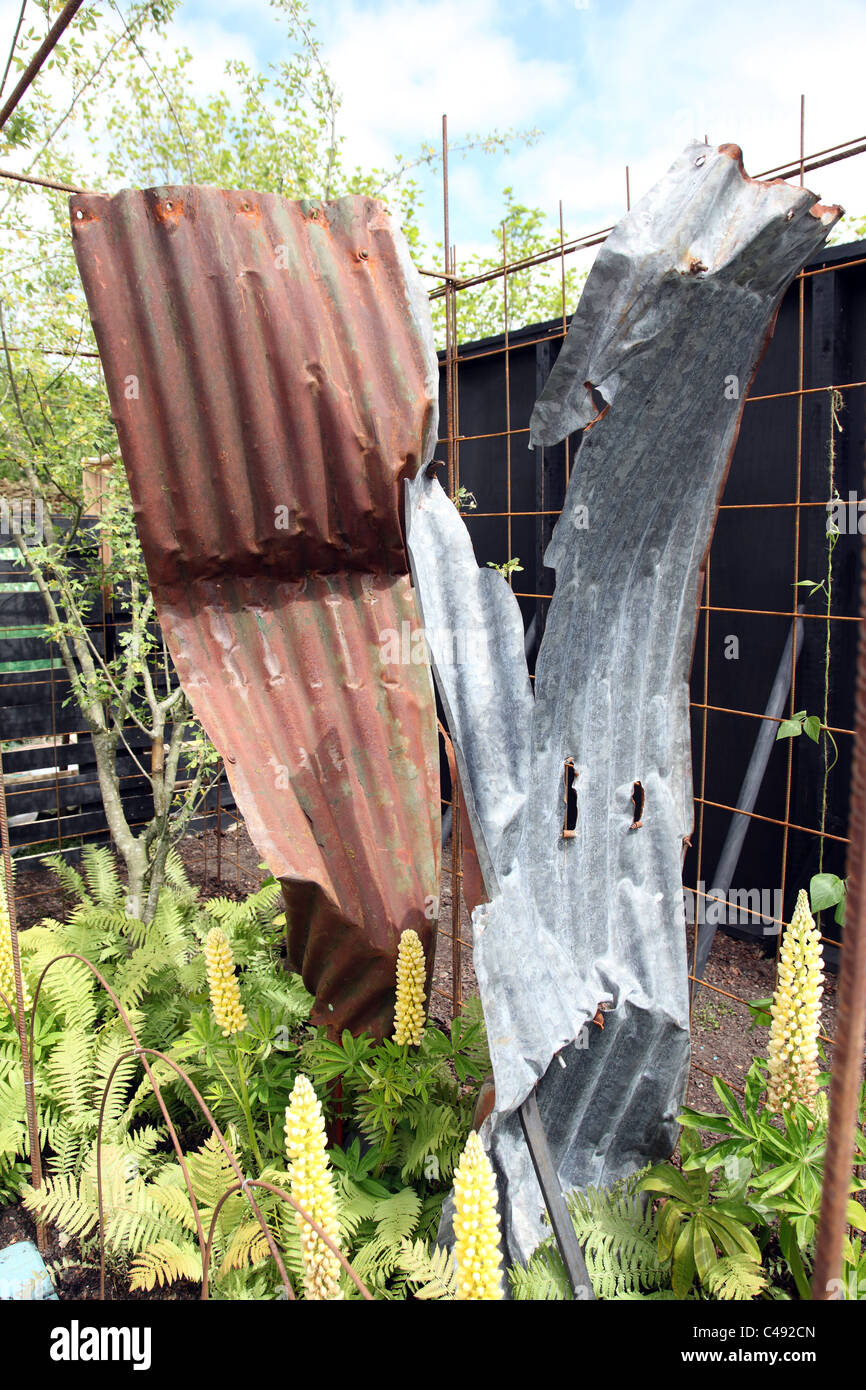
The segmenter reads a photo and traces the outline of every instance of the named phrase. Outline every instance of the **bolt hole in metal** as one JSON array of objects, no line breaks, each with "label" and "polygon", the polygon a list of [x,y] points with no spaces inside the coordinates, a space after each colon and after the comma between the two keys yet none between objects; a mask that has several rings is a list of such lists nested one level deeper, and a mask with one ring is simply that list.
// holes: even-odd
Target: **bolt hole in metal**
[{"label": "bolt hole in metal", "polygon": [[577,831],[578,811],[576,785],[578,774],[572,759],[568,757],[564,764],[564,796],[565,806],[562,839],[568,839],[575,838]]},{"label": "bolt hole in metal", "polygon": [[76,210],[75,215],[77,220],[83,220],[83,212],[80,208]]},{"label": "bolt hole in metal", "polygon": [[633,785],[632,795],[633,809],[633,820],[630,829],[634,830],[641,828],[645,803],[645,794],[641,781],[636,780]]},{"label": "bolt hole in metal", "polygon": [[706,155],[702,155],[695,159],[695,167],[701,167],[705,164],[706,160]]}]

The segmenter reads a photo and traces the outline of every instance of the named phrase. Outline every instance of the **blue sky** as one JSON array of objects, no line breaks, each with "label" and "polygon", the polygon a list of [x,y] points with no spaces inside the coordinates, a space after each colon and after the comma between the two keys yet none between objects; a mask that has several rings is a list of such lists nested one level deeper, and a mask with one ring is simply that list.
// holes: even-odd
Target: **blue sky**
[{"label": "blue sky", "polygon": [[[509,154],[472,155],[452,166],[452,234],[460,255],[490,245],[489,229],[499,221],[504,186],[512,185],[519,200],[545,208],[554,225],[561,197],[568,234],[591,230],[615,220],[625,208],[625,163],[630,165],[633,198],[649,187],[693,135],[741,143],[750,173],[795,157],[798,149],[800,91],[806,94],[808,151],[866,134],[863,64],[866,51],[866,5],[860,0],[730,0],[708,7],[684,0],[431,0],[310,0],[327,60],[343,96],[341,127],[348,159],[361,164],[387,163],[397,152],[411,155],[423,141],[438,144],[442,113],[447,111],[452,142],[498,127],[540,128],[544,134],[533,147],[514,146]],[[225,59],[238,56],[259,65],[279,59],[283,42],[279,20],[265,0],[185,0],[172,27],[172,40],[188,45],[197,57],[192,77],[203,95],[220,84]],[[866,215],[866,156],[807,178],[824,200],[842,202],[850,211]],[[424,178],[424,228],[431,242],[442,235],[439,173]],[[0,0],[0,37],[12,27],[19,0]]]},{"label": "blue sky", "polygon": [[[624,207],[626,162],[630,165],[633,197],[651,184],[690,137],[708,134],[713,141],[735,140],[744,147],[747,170],[755,172],[797,155],[800,91],[807,96],[807,149],[817,149],[866,132],[863,65],[866,48],[866,7],[861,0],[733,0],[702,7],[689,0],[504,0],[340,0],[326,5],[313,0],[312,12],[344,101],[341,124],[349,156],[362,163],[385,161],[398,151],[408,155],[423,141],[438,142],[442,112],[447,110],[452,141],[496,127],[539,128],[545,133],[533,148],[514,147],[509,155],[471,156],[452,167],[452,227],[459,252],[484,242],[499,216],[502,189],[510,183],[521,200],[544,207],[555,222],[561,197],[568,231],[590,230],[615,219]],[[262,63],[279,55],[279,33],[266,0],[248,0],[242,7],[217,0],[187,0],[177,26],[208,42],[246,44]],[[866,214],[866,157],[820,173],[815,190]],[[441,231],[439,181],[425,180],[425,220],[431,236]]]}]

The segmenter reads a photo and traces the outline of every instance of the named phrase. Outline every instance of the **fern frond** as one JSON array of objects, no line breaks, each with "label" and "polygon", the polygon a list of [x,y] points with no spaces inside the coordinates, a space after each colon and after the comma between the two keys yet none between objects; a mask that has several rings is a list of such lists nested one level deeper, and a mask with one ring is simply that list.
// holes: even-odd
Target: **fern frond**
[{"label": "fern frond", "polygon": [[25,1209],[38,1216],[40,1220],[57,1224],[63,1231],[71,1235],[84,1236],[96,1229],[98,1222],[98,1210],[88,1180],[84,1177],[78,1178],[72,1174],[58,1174],[43,1178],[43,1185],[37,1190],[28,1185],[23,1189],[22,1198]]},{"label": "fern frond", "polygon": [[536,1250],[525,1267],[516,1264],[508,1271],[513,1298],[518,1301],[555,1301],[572,1300],[570,1284],[558,1250],[545,1244]]},{"label": "fern frond", "polygon": [[413,1234],[417,1225],[421,1209],[421,1201],[414,1189],[408,1187],[376,1202],[372,1215],[376,1224],[378,1237],[392,1247],[399,1249],[402,1240]]},{"label": "fern frond", "polygon": [[62,854],[54,854],[43,857],[42,863],[54,873],[59,880],[63,890],[76,900],[80,901],[89,900],[88,894],[84,881],[74,868],[67,862]]},{"label": "fern frond", "polygon": [[637,1173],[606,1191],[592,1188],[571,1193],[567,1200],[575,1230],[583,1249],[589,1274],[598,1298],[611,1299],[630,1293],[657,1287],[664,1279],[657,1251],[656,1218],[648,1204],[646,1211],[636,1187],[644,1174]]},{"label": "fern frond", "polygon": [[403,1238],[401,1245],[399,1263],[416,1298],[426,1300],[457,1300],[457,1273],[452,1254],[444,1248],[436,1247],[430,1253],[422,1240],[412,1241]]},{"label": "fern frond", "polygon": [[165,880],[170,887],[181,893],[188,893],[193,891],[184,864],[176,847],[173,846],[168,852],[165,864]]},{"label": "fern frond", "polygon": [[124,891],[120,883],[113,854],[108,847],[89,844],[82,851],[83,874],[93,899],[103,907],[115,907],[122,903],[124,898]]},{"label": "fern frond", "polygon": [[721,1257],[709,1272],[704,1284],[714,1298],[725,1301],[736,1300],[751,1300],[763,1293],[767,1286],[766,1272],[745,1254]]},{"label": "fern frond", "polygon": [[[105,1123],[108,1130],[119,1121],[126,1106],[130,1087],[139,1067],[139,1061],[132,1051],[133,1043],[119,1020],[113,1025],[109,1025],[99,1037],[92,1058],[92,1077],[91,1104],[97,1110],[101,1106],[108,1078],[115,1064],[120,1062],[113,1076],[105,1110]],[[126,1053],[124,1060],[118,1061]]]},{"label": "fern frond", "polygon": [[445,1105],[422,1105],[419,1109],[406,1146],[402,1154],[403,1162],[401,1173],[403,1180],[419,1176],[423,1173],[426,1161],[431,1157],[436,1156],[439,1178],[444,1179],[450,1176],[462,1150],[465,1138],[459,1118],[453,1107]]},{"label": "fern frond", "polygon": [[237,1226],[228,1242],[224,1258],[216,1277],[221,1280],[229,1271],[255,1266],[270,1258],[270,1248],[261,1226],[256,1219]]},{"label": "fern frond", "polygon": [[[235,1171],[214,1134],[210,1134],[205,1142],[197,1152],[188,1156],[187,1163],[196,1198],[203,1207],[214,1208],[227,1189],[236,1184],[238,1180]],[[242,1193],[238,1193],[227,1201],[221,1209],[220,1224],[224,1232],[233,1227],[245,1205],[245,1199]]]},{"label": "fern frond", "polygon": [[[97,1013],[95,994],[97,983],[92,973],[81,960],[63,960],[49,971],[44,980],[40,997],[50,1003],[53,1012],[60,1015],[65,1027],[86,1031],[92,1028],[96,1021]],[[45,943],[32,955],[33,973],[37,977],[54,958],[65,953],[61,942],[60,949],[55,938]]]},{"label": "fern frond", "polygon": [[93,1061],[94,1041],[92,1035],[74,1028],[66,1028],[45,1062],[44,1069],[50,1081],[52,1094],[69,1119],[89,1119],[95,1116],[93,1093]]},{"label": "fern frond", "polygon": [[197,1244],[189,1242],[181,1243],[164,1237],[150,1245],[133,1258],[131,1269],[130,1289],[152,1291],[157,1285],[165,1286],[183,1278],[200,1283],[202,1276],[201,1255]]}]

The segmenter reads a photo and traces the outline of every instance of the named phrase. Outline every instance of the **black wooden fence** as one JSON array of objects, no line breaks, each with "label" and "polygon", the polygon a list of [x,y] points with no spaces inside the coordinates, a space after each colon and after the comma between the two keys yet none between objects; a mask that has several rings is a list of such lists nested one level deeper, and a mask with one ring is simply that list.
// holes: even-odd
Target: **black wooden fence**
[{"label": "black wooden fence", "polygon": [[[56,645],[46,633],[48,617],[45,602],[26,568],[9,526],[17,521],[25,535],[35,535],[37,524],[33,509],[29,516],[18,499],[6,502],[0,533],[0,724],[11,844],[17,859],[24,860],[61,849],[68,852],[83,844],[104,842],[109,838],[96,771],[95,752]],[[153,802],[149,782],[142,769],[149,767],[150,740],[131,722],[118,746],[116,765],[125,815],[132,826],[141,826],[153,816]],[[88,636],[98,652],[110,656],[129,619],[122,596],[97,590],[86,612]],[[199,829],[219,804],[225,810],[234,804],[225,778],[209,792],[190,829]],[[71,554],[72,563],[99,568],[93,552],[93,523],[85,520]],[[152,675],[158,689],[163,676],[156,666]],[[54,525],[63,532],[68,522],[55,516]]]}]

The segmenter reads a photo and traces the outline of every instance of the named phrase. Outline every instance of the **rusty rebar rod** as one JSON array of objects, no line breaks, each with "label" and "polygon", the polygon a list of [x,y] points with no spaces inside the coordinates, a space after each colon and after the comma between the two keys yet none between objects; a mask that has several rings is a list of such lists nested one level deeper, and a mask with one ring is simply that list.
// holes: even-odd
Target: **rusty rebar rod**
[{"label": "rusty rebar rod", "polygon": [[[15,1021],[20,1050],[24,1084],[26,1117],[31,1167],[31,1186],[38,1190],[42,1184],[42,1167],[36,1111],[31,1049],[29,1045],[25,1015],[24,996],[17,926],[17,916],[14,889],[1,743],[0,746],[0,836],[5,884],[15,990]],[[37,1221],[36,1232],[38,1249],[43,1253],[46,1247],[44,1225]]]},{"label": "rusty rebar rod", "polygon": [[0,178],[8,179],[58,191],[77,194],[81,194],[87,191],[67,183],[37,176],[4,169],[0,169]]},{"label": "rusty rebar rod", "polygon": [[25,93],[37,76],[43,64],[53,50],[61,36],[83,3],[83,0],[67,0],[66,4],[24,70],[12,93],[0,111],[0,130],[4,126]]},{"label": "rusty rebar rod", "polygon": [[[856,735],[853,759],[850,806],[847,897],[837,1001],[837,1017],[830,1097],[830,1113],[812,1290],[814,1299],[826,1300],[831,1297],[832,1282],[840,1273],[855,1146],[866,1031],[866,833],[866,624],[860,625],[856,689]],[[861,614],[866,616],[866,565],[861,577]]]}]

